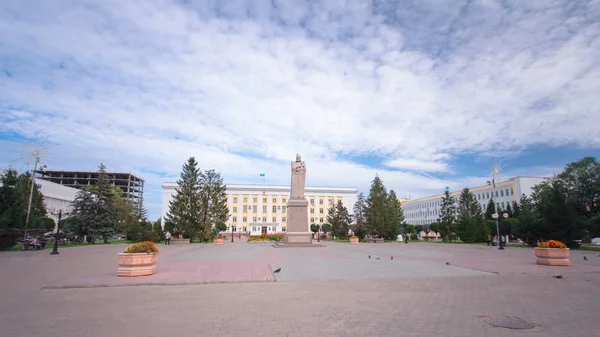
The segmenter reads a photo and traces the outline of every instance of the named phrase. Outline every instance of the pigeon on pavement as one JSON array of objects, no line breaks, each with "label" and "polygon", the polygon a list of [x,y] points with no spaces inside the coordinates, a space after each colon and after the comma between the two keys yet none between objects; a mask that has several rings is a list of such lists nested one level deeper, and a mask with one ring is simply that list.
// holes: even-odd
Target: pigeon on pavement
[{"label": "pigeon on pavement", "polygon": [[275,272],[272,273],[279,273],[281,270],[281,268],[279,268],[273,271]]},{"label": "pigeon on pavement", "polygon": [[449,262],[445,262],[447,263],[445,264],[449,266],[451,264]]},{"label": "pigeon on pavement", "polygon": [[368,258],[371,259],[371,255],[368,255]]},{"label": "pigeon on pavement", "polygon": [[587,257],[585,256],[582,258],[586,261],[587,261]]},{"label": "pigeon on pavement", "polygon": [[554,275],[553,277],[557,279],[562,279],[563,275]]},{"label": "pigeon on pavement", "polygon": [[392,261],[394,259],[392,255],[391,258]]},{"label": "pigeon on pavement", "polygon": [[376,260],[380,260],[380,257],[377,257]]}]

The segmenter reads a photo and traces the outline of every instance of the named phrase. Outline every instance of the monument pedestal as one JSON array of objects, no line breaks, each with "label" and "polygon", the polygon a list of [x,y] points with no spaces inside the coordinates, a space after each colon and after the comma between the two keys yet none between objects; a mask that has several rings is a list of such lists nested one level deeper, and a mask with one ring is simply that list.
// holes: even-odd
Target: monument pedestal
[{"label": "monument pedestal", "polygon": [[303,199],[290,199],[287,205],[287,215],[288,219],[287,230],[284,237],[284,242],[273,245],[278,248],[309,247],[323,247],[324,245],[312,243],[312,232],[309,231],[309,226],[307,208],[308,210],[308,201]]}]

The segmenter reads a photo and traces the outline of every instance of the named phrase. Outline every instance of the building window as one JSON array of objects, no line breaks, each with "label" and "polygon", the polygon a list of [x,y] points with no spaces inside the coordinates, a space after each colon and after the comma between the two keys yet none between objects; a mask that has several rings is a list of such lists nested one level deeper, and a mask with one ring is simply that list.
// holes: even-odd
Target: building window
[{"label": "building window", "polygon": [[232,219],[234,223],[237,223],[237,217],[234,216]]},{"label": "building window", "polygon": [[503,197],[504,195],[504,190],[500,190],[500,196]]},{"label": "building window", "polygon": [[496,189],[495,194],[496,198],[498,198],[499,197],[498,192]]},{"label": "building window", "polygon": [[263,207],[263,213],[266,213],[267,211],[267,207],[265,204]]},{"label": "building window", "polygon": [[486,199],[489,199],[490,195],[489,197],[489,192],[486,192]]},{"label": "building window", "polygon": [[282,212],[286,213],[284,212],[286,212],[286,208],[288,208],[286,206],[282,206]]},{"label": "building window", "polygon": [[267,229],[270,233],[271,231],[271,226],[268,226]]},{"label": "building window", "polygon": [[328,202],[331,207],[334,203],[333,199],[329,199]]},{"label": "building window", "polygon": [[286,222],[286,217],[282,217],[282,222],[286,223],[284,222]]},{"label": "building window", "polygon": [[505,195],[508,196],[509,196],[509,191],[507,188],[505,191]]},{"label": "building window", "polygon": [[272,203],[277,203],[277,198],[272,198]]},{"label": "building window", "polygon": [[263,203],[267,203],[267,198],[263,198]]},{"label": "building window", "polygon": [[314,214],[314,208],[311,208],[310,211],[311,214]]},{"label": "building window", "polygon": [[272,217],[272,222],[275,223],[276,221],[276,217]]},{"label": "building window", "polygon": [[263,222],[267,222],[267,217],[263,217],[262,220]]},{"label": "building window", "polygon": [[244,197],[243,200],[244,203],[247,203],[248,202],[248,198],[246,197]]},{"label": "building window", "polygon": [[324,218],[322,217],[320,217],[319,220],[320,223],[323,223],[324,222]]},{"label": "building window", "polygon": [[311,205],[314,206],[314,199],[311,199],[310,202]]},{"label": "building window", "polygon": [[282,203],[286,203],[286,200],[288,199],[284,198],[282,199]]},{"label": "building window", "polygon": [[247,221],[247,217],[244,216],[243,219],[243,223],[246,223]]},{"label": "building window", "polygon": [[233,199],[233,203],[237,203],[238,201],[237,197],[234,197]]},{"label": "building window", "polygon": [[232,212],[235,213],[237,213],[237,207],[233,207],[233,208]]},{"label": "building window", "polygon": [[247,211],[247,205],[244,205],[243,208],[243,212],[246,213]]},{"label": "building window", "polygon": [[323,199],[320,199],[319,202],[320,205],[323,205],[324,201]]},{"label": "building window", "polygon": [[311,216],[310,221],[311,224],[314,223],[314,217],[312,217]]},{"label": "building window", "polygon": [[253,222],[257,222],[257,217],[253,217]]},{"label": "building window", "polygon": [[277,206],[272,206],[272,211],[274,214],[277,210]]},{"label": "building window", "polygon": [[514,192],[513,189],[514,188],[511,188],[510,193],[511,197],[512,196]]},{"label": "building window", "polygon": [[504,209],[505,205],[505,203],[503,202],[501,202],[501,208]]},{"label": "building window", "polygon": [[256,203],[257,202],[257,198],[255,196],[253,199],[253,203]]},{"label": "building window", "polygon": [[323,214],[324,213],[324,209],[322,208],[320,208],[320,214]]},{"label": "building window", "polygon": [[255,205],[251,208],[253,209],[253,213],[256,213],[257,211],[257,206]]},{"label": "building window", "polygon": [[282,231],[285,232],[286,231],[286,227],[282,227]]}]

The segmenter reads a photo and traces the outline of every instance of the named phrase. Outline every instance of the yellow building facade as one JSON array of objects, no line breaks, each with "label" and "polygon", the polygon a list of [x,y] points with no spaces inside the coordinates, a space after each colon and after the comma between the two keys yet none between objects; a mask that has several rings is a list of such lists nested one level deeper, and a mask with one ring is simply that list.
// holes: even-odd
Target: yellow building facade
[{"label": "yellow building facade", "polygon": [[[229,218],[226,223],[228,227],[227,231],[240,232],[245,233],[250,231],[250,235],[268,234],[285,232],[287,227],[287,204],[290,193],[290,187],[283,185],[262,185],[240,184],[228,184],[226,192],[229,211]],[[308,202],[307,210],[309,222],[308,226],[313,223],[321,224],[327,221],[328,208],[336,204],[340,199],[350,212],[357,198],[357,189],[341,187],[313,187],[307,186],[305,190],[305,197]],[[164,227],[164,218],[168,210],[169,204],[175,192],[176,183],[163,183],[162,221]]]}]

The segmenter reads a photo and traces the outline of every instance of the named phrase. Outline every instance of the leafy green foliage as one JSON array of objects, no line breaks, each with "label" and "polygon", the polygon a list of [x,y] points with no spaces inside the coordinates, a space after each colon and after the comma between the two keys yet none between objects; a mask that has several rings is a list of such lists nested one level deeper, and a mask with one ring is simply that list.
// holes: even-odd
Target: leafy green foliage
[{"label": "leafy green foliage", "polygon": [[362,241],[367,234],[368,229],[367,228],[366,218],[367,206],[364,194],[360,192],[355,203],[353,207],[353,215],[355,223],[353,230],[355,235]]},{"label": "leafy green foliage", "polygon": [[315,224],[311,224],[310,227],[311,232],[315,233],[319,232],[320,227],[318,226],[320,225]]},{"label": "leafy green foliage", "polygon": [[376,233],[380,236],[387,240],[396,240],[400,227],[404,222],[404,215],[400,204],[393,190],[388,193],[381,179],[377,175],[372,182],[368,197],[366,201],[365,217],[368,231]]},{"label": "leafy green foliage", "polygon": [[104,165],[100,163],[99,170],[99,177],[93,193],[85,190],[82,190],[77,193],[76,198],[72,204],[72,209],[69,221],[65,227],[66,230],[78,235],[81,239],[85,236],[88,236],[89,241],[93,242],[97,239],[103,239],[103,243],[108,243],[108,239],[115,233],[116,224],[115,217],[115,210],[112,198],[114,198],[114,189],[110,186]]},{"label": "leafy green foliage", "polygon": [[47,211],[45,205],[43,195],[34,184],[33,189],[32,200],[29,224],[25,224],[31,188],[31,175],[29,172],[18,175],[17,171],[9,169],[0,177],[0,230],[7,229],[24,229],[32,227],[34,219],[45,217]]},{"label": "leafy green foliage", "polygon": [[459,201],[458,212],[458,216],[456,224],[456,233],[463,242],[483,242],[488,238],[489,234],[481,212],[481,209],[475,197],[467,187],[461,193]]},{"label": "leafy green foliage", "polygon": [[190,157],[183,167],[175,194],[169,205],[169,211],[165,220],[170,226],[173,226],[172,230],[176,233],[185,232],[195,234],[201,231],[201,223],[200,190],[198,183],[200,176],[200,172],[197,167],[197,163],[194,157]]},{"label": "leafy green foliage", "polygon": [[213,170],[208,170],[200,173],[200,178],[198,183],[200,187],[201,223],[201,233],[199,233],[203,240],[207,241],[212,239],[211,227],[214,225],[225,224],[229,217],[229,210],[227,203],[226,187],[220,174]]},{"label": "leafy green foliage", "polygon": [[456,230],[456,213],[455,198],[450,194],[448,190],[445,190],[440,211],[440,218],[438,226],[437,225],[438,232],[444,242],[448,242],[452,240]]},{"label": "leafy green foliage", "polygon": [[335,206],[332,205],[328,210],[327,221],[331,226],[331,232],[336,238],[343,239],[347,238],[349,229],[349,225],[352,220],[347,209],[343,204],[341,200],[339,200]]}]

